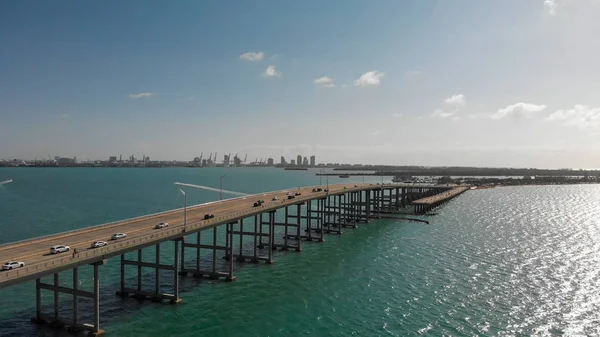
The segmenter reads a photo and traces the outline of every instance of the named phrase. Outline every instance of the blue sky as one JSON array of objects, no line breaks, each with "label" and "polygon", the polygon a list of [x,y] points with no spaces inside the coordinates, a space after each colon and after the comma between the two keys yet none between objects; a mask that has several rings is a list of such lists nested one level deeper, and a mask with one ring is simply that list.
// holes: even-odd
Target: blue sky
[{"label": "blue sky", "polygon": [[316,154],[318,162],[539,167],[600,167],[600,114],[598,40],[600,5],[598,0],[414,1],[112,1],[92,2],[70,1],[6,1],[0,3],[0,159],[75,155],[80,159],[105,159],[110,155],[146,155],[154,159],[191,159],[203,152],[248,154],[249,158]]}]

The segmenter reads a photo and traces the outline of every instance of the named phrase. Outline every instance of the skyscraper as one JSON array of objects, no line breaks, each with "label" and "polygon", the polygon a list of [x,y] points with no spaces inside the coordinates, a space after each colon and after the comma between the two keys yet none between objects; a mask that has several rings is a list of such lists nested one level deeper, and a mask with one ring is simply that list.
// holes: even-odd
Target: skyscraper
[{"label": "skyscraper", "polygon": [[281,156],[280,163],[282,165],[286,165],[287,163],[284,156]]},{"label": "skyscraper", "polygon": [[315,165],[316,167],[316,159],[315,155],[312,155],[310,158],[310,166],[314,167]]},{"label": "skyscraper", "polygon": [[309,163],[307,157],[304,157],[303,160],[303,166],[308,166]]},{"label": "skyscraper", "polygon": [[297,166],[301,166],[302,164],[302,156],[300,155],[298,155],[296,160],[296,164]]},{"label": "skyscraper", "polygon": [[268,166],[273,166],[274,164],[274,162],[273,158],[268,158],[267,163]]}]

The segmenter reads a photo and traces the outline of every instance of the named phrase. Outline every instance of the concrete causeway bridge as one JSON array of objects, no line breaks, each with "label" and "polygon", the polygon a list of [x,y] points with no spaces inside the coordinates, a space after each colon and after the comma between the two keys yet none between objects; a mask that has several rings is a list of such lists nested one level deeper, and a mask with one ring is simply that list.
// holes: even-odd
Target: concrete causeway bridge
[{"label": "concrete causeway bridge", "polygon": [[[324,241],[324,234],[341,234],[344,228],[354,228],[360,224],[412,205],[416,214],[423,214],[468,190],[466,186],[388,184],[384,185],[366,184],[350,185],[338,184],[329,186],[329,190],[317,186],[264,193],[203,204],[32,239],[0,245],[0,262],[24,261],[25,267],[0,272],[0,288],[35,280],[36,310],[33,322],[76,331],[88,331],[90,335],[97,336],[105,333],[100,327],[100,296],[99,273],[108,258],[120,258],[120,286],[116,295],[179,304],[179,277],[188,275],[233,281],[233,261],[274,263],[273,252],[278,249],[302,251],[302,241]],[[93,303],[93,322],[80,322],[78,310],[78,298],[89,298]],[[78,289],[79,269],[89,265],[93,270],[93,291]],[[173,293],[161,292],[159,270],[173,271]],[[160,263],[161,243],[174,242],[173,264]],[[61,303],[59,294],[72,295],[72,317],[60,316]],[[153,269],[155,280],[153,289],[142,289],[142,268]],[[42,290],[53,292],[53,310],[50,314],[42,312]],[[125,286],[127,265],[137,267],[137,282],[131,287]],[[59,273],[71,270],[73,274],[72,286],[61,285]],[[153,262],[142,261],[142,249],[154,247],[156,254]],[[55,245],[69,245],[71,250],[65,253],[49,254],[49,248]],[[211,266],[202,270],[200,262],[201,250],[211,261]],[[225,225],[226,240],[224,245],[218,241],[217,229]],[[107,241],[108,245],[98,248],[90,248],[93,241]],[[118,240],[109,240],[114,233],[126,233],[128,237]],[[226,259],[224,270],[218,270],[217,259]],[[42,277],[53,275],[53,283],[42,283]],[[128,260],[125,254],[137,251],[137,259]],[[201,237],[212,238],[212,244],[201,244]],[[154,228],[159,223],[170,223],[166,228]],[[253,205],[259,200],[265,200],[259,205]]]}]

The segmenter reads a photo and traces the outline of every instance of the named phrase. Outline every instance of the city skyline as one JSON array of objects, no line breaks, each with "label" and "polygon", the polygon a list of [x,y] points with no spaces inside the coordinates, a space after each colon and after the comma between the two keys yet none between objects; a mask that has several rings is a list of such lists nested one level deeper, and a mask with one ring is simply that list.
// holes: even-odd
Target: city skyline
[{"label": "city skyline", "polygon": [[248,153],[253,157],[271,158],[315,155],[328,161],[353,164],[562,168],[600,168],[600,99],[597,95],[600,67],[594,58],[600,48],[594,33],[599,27],[600,2],[593,0],[560,0],[477,2],[459,0],[452,3],[431,0],[415,2],[384,1],[377,4],[348,0],[342,7],[335,3],[284,1],[252,4],[214,1],[181,4],[109,1],[74,5],[66,2],[34,3],[11,2],[0,5],[0,42],[8,52],[0,54],[0,76],[5,84],[0,92],[0,158],[44,158],[56,155],[98,160],[119,154],[145,154],[158,160],[189,160],[204,151]]}]

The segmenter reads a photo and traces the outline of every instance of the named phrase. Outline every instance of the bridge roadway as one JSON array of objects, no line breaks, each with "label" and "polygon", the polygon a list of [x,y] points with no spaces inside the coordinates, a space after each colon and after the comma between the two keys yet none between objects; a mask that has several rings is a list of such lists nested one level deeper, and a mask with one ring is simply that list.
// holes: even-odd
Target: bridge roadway
[{"label": "bridge roadway", "polygon": [[[0,271],[0,288],[83,265],[95,262],[158,243],[182,237],[184,228],[184,215],[183,208],[115,222],[2,245],[0,245],[0,264],[9,261],[24,261],[25,267],[8,271]],[[187,207],[187,220],[186,233],[191,233],[210,228],[289,205],[325,197],[326,192],[311,192],[315,186],[270,192]],[[382,185],[368,184],[338,184],[329,186],[329,195],[336,195],[353,191],[376,190],[381,189]],[[49,254],[52,245],[69,245],[72,251],[58,254]],[[90,247],[93,241],[108,241],[108,246],[94,249]],[[428,186],[389,184],[383,188],[410,187],[432,187]],[[118,240],[109,240],[114,233],[126,233],[128,237]],[[302,196],[297,196],[292,200],[287,200],[286,192],[300,192]],[[160,222],[169,222],[169,227],[161,229],[153,228]],[[264,198],[265,204],[259,207],[253,207],[253,202]],[[213,219],[204,220],[204,215],[208,213],[216,215]],[[278,196],[279,200],[273,201],[273,196]],[[75,247],[79,253],[73,255]]]}]

